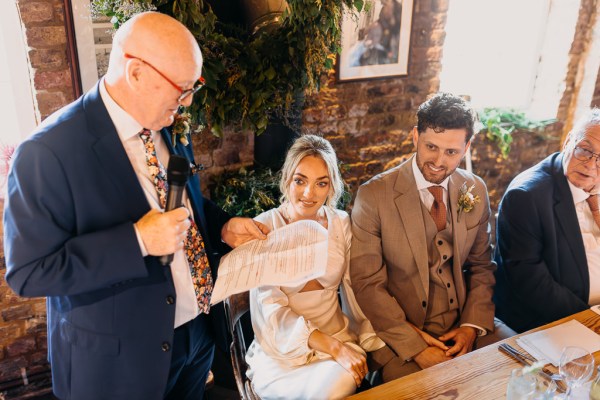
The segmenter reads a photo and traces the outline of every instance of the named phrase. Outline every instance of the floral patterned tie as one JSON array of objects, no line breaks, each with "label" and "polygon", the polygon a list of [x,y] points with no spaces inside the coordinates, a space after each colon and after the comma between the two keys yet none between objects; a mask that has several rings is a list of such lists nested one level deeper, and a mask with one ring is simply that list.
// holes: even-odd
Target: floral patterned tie
[{"label": "floral patterned tie", "polygon": [[446,228],[446,207],[443,201],[443,186],[430,186],[428,189],[433,196],[434,200],[433,204],[430,210],[430,213],[436,225],[438,232]]},{"label": "floral patterned tie", "polygon": [[[190,220],[191,224],[184,242],[184,249],[188,260],[194,288],[200,311],[208,314],[210,307],[210,299],[213,287],[213,281],[211,272],[206,254],[204,242],[195,222],[191,217]],[[145,129],[138,133],[144,144],[146,152],[146,162],[154,184],[158,194],[160,205],[164,210],[166,202],[168,186],[166,170],[157,157],[154,144],[149,130]]]}]

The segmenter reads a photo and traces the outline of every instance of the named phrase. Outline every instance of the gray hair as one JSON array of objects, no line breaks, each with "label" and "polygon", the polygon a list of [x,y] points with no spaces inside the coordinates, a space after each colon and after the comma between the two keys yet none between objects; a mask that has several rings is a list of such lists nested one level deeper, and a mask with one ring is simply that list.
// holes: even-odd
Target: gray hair
[{"label": "gray hair", "polygon": [[321,137],[314,135],[303,135],[298,138],[287,152],[286,158],[283,166],[281,170],[280,189],[282,194],[280,200],[282,203],[289,199],[289,187],[296,169],[299,164],[305,157],[310,156],[318,157],[324,161],[327,167],[330,181],[330,190],[325,204],[335,208],[344,190],[344,184],[338,166],[338,160],[335,152],[329,141]]},{"label": "gray hair", "polygon": [[571,130],[568,135],[568,139],[564,142],[563,153],[569,154],[573,151],[575,146],[583,139],[588,129],[593,126],[600,126],[600,109],[595,107],[586,112],[585,114],[578,119]]}]

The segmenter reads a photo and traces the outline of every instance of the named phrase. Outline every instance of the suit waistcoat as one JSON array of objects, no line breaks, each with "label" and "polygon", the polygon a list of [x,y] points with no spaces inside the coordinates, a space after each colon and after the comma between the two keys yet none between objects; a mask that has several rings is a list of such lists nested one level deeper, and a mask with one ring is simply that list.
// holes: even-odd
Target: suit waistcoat
[{"label": "suit waistcoat", "polygon": [[428,305],[423,329],[436,336],[444,334],[454,326],[458,317],[458,302],[454,282],[452,268],[453,249],[451,213],[447,213],[448,222],[445,229],[438,232],[436,225],[427,208],[421,202],[421,207],[425,226],[428,254],[429,278],[429,292]]}]

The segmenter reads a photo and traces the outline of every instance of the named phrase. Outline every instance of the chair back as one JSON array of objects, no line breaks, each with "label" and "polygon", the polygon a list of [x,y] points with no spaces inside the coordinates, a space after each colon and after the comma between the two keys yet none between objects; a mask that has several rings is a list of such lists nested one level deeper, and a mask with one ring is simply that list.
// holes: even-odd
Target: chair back
[{"label": "chair back", "polygon": [[227,316],[229,328],[232,338],[230,349],[233,371],[238,391],[242,400],[260,400],[252,388],[250,379],[246,375],[246,371],[248,366],[245,360],[246,352],[246,346],[242,327],[241,318],[245,313],[249,312],[249,292],[245,292],[233,295],[224,300],[224,304]]}]

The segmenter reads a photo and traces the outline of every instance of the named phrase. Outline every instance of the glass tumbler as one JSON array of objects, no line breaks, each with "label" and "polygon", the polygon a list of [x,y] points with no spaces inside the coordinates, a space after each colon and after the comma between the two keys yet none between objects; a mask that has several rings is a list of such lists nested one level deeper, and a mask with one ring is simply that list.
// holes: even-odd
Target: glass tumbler
[{"label": "glass tumbler", "polygon": [[523,373],[523,369],[513,369],[507,386],[506,397],[507,400],[526,400],[532,399],[536,392],[537,384],[537,380],[535,375],[530,373]]}]

